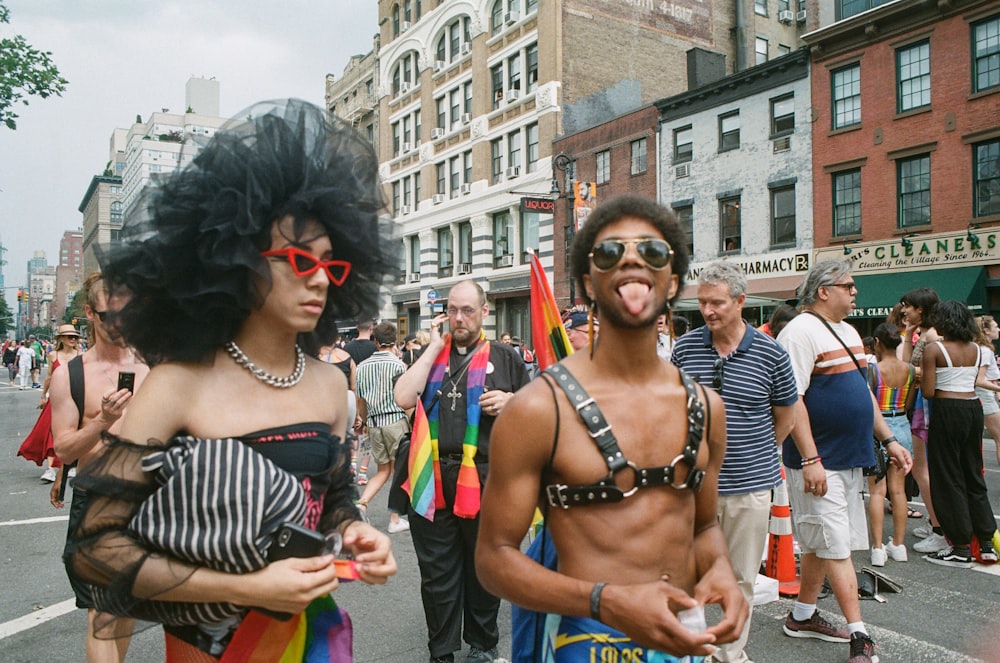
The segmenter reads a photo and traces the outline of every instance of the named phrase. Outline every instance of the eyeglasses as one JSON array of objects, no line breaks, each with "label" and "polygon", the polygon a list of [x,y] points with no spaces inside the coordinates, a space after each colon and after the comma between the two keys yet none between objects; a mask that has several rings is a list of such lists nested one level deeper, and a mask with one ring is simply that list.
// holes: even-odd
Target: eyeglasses
[{"label": "eyeglasses", "polygon": [[847,292],[856,291],[857,289],[855,282],[849,282],[847,283],[841,283],[827,284],[826,288],[827,287],[837,287],[844,288]]},{"label": "eyeglasses", "polygon": [[320,260],[305,250],[295,247],[286,247],[286,248],[261,252],[262,257],[277,257],[284,258],[290,265],[295,275],[299,277],[308,277],[322,268],[333,285],[342,286],[350,273],[352,266],[350,262],[339,260]]},{"label": "eyeglasses", "polygon": [[472,307],[454,308],[456,307],[447,307],[447,314],[452,317],[457,317],[460,313],[462,316],[467,318],[472,316],[479,310]]},{"label": "eyeglasses", "polygon": [[661,239],[611,239],[597,243],[593,248],[589,256],[595,268],[601,271],[609,270],[618,264],[625,255],[627,246],[634,245],[638,254],[649,267],[658,271],[667,267],[673,254],[673,250],[669,243]]},{"label": "eyeglasses", "polygon": [[91,309],[92,311],[99,319],[102,323],[105,322],[108,315],[108,310],[100,311]]},{"label": "eyeglasses", "polygon": [[712,386],[717,392],[721,393],[723,385],[724,367],[726,362],[726,358],[718,357],[713,364],[713,375]]}]

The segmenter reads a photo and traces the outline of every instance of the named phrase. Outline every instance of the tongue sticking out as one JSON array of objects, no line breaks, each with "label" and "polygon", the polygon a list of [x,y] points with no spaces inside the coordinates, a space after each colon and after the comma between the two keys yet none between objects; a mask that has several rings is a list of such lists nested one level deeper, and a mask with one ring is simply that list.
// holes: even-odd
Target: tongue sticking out
[{"label": "tongue sticking out", "polygon": [[647,297],[650,290],[649,285],[637,282],[632,282],[622,285],[617,289],[626,307],[631,314],[636,315],[640,313],[646,304]]}]

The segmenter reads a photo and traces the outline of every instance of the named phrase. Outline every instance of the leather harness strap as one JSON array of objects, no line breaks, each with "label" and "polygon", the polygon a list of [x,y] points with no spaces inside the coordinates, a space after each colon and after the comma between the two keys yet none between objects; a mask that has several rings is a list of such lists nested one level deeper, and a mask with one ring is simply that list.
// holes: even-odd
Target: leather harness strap
[{"label": "leather harness strap", "polygon": [[[616,503],[632,495],[641,488],[668,486],[678,490],[689,488],[695,492],[700,488],[705,472],[696,468],[697,455],[706,425],[706,412],[704,404],[698,396],[695,384],[683,371],[679,371],[687,396],[688,434],[684,449],[669,465],[655,468],[640,468],[626,458],[620,448],[608,422],[594,400],[570,372],[559,363],[545,370],[563,390],[601,452],[609,471],[607,476],[594,484],[575,486],[551,484],[544,487],[550,506],[565,508],[595,504]],[[615,485],[614,475],[628,467],[634,474],[634,486],[626,491]],[[688,466],[687,473],[682,483],[675,483],[678,463]]]}]

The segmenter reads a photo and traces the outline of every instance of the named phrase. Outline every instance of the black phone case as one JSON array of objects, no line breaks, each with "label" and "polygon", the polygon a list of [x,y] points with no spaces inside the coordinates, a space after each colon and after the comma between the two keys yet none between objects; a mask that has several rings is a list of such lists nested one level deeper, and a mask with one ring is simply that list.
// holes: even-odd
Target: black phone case
[{"label": "black phone case", "polygon": [[279,528],[271,545],[268,550],[268,561],[272,562],[292,557],[305,558],[319,556],[324,553],[326,543],[323,534],[294,523],[285,523]]},{"label": "black phone case", "polygon": [[135,373],[131,372],[118,372],[118,383],[117,390],[126,389],[133,393],[134,389]]}]

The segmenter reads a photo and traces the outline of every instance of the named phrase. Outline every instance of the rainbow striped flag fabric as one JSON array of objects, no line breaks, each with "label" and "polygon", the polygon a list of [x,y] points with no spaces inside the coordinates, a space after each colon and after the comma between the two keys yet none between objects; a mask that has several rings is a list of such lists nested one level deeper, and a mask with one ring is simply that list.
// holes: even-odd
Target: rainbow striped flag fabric
[{"label": "rainbow striped flag fabric", "polygon": [[411,505],[415,512],[433,522],[435,510],[444,506],[444,497],[441,489],[439,457],[436,430],[438,421],[432,422],[436,434],[431,435],[431,424],[424,409],[423,403],[418,399],[415,412],[408,459],[408,477],[403,486],[404,491],[410,496]]},{"label": "rainbow striped flag fabric", "polygon": [[556,303],[554,295],[543,267],[537,255],[532,250],[531,255],[530,297],[531,324],[534,348],[539,370],[544,370],[572,353],[572,349]]}]

